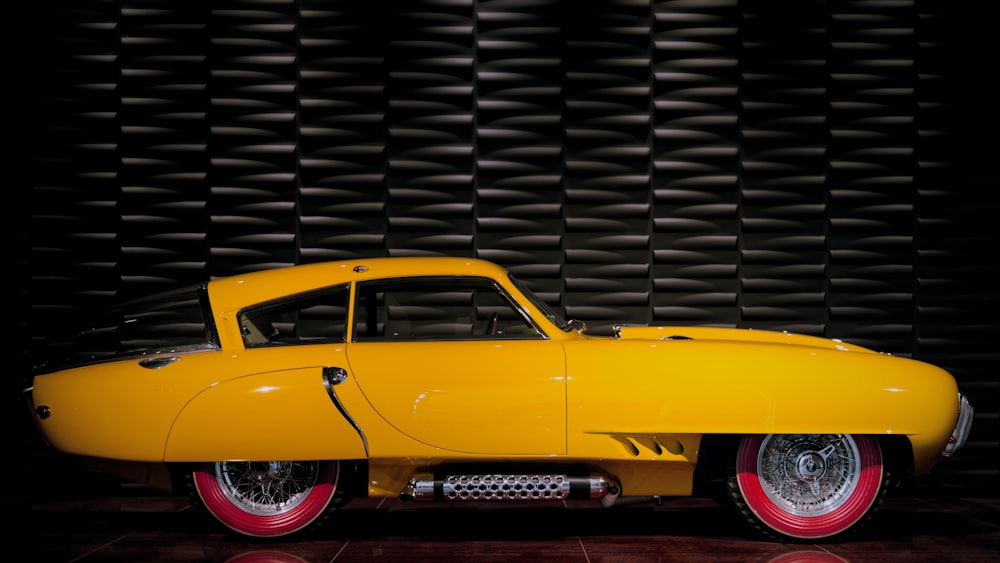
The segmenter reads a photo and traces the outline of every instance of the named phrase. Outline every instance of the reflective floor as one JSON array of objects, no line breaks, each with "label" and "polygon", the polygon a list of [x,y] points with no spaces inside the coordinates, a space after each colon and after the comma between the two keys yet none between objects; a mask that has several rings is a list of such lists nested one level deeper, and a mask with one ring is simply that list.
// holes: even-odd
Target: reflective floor
[{"label": "reflective floor", "polygon": [[988,561],[1000,559],[1000,498],[947,498],[892,492],[881,510],[861,534],[847,543],[790,545],[760,541],[748,535],[730,510],[707,498],[671,499],[658,506],[650,504],[604,509],[593,503],[445,505],[378,500],[356,501],[340,512],[335,524],[319,537],[299,542],[261,543],[233,538],[219,532],[182,498],[90,474],[64,483],[39,478],[28,496],[30,539],[23,559],[48,562],[138,561],[319,562],[390,561],[506,562],[511,561],[575,562],[730,561],[792,562],[893,561]]}]

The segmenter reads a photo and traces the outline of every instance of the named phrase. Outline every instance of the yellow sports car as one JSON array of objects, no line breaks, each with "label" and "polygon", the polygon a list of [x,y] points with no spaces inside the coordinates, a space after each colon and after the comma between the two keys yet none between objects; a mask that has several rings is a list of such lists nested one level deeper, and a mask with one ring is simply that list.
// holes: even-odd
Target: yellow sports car
[{"label": "yellow sports car", "polygon": [[230,277],[124,304],[71,338],[51,342],[49,361],[38,366],[26,395],[41,434],[54,449],[121,477],[173,492],[189,492],[192,502],[232,532],[260,538],[284,538],[316,530],[337,508],[360,496],[443,502],[588,499],[605,506],[697,494],[705,483],[723,484],[736,509],[755,530],[777,540],[833,541],[855,531],[877,508],[888,487],[902,479],[924,473],[964,445],[973,411],[949,373],[926,363],[879,353],[840,341],[773,331],[675,326],[619,326],[613,335],[589,335],[583,322],[563,319],[509,272],[487,261],[461,258],[371,258],[285,267]]}]

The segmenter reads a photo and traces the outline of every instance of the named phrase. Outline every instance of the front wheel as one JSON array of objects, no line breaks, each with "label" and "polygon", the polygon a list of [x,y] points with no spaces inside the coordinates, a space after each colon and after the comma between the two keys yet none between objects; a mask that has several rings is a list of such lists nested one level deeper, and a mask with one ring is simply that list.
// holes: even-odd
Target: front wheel
[{"label": "front wheel", "polygon": [[831,435],[757,435],[744,437],[737,448],[727,483],[729,492],[747,523],[768,537],[785,540],[831,540],[842,539],[859,528],[877,508],[885,494],[888,480],[878,441],[873,436]]},{"label": "front wheel", "polygon": [[340,481],[340,462],[320,461],[273,461],[269,462],[221,462],[204,464],[196,468],[187,475],[192,504],[204,509],[214,519],[232,531],[241,535],[268,538],[302,534],[316,530],[321,525],[329,510],[333,510],[346,502]]}]

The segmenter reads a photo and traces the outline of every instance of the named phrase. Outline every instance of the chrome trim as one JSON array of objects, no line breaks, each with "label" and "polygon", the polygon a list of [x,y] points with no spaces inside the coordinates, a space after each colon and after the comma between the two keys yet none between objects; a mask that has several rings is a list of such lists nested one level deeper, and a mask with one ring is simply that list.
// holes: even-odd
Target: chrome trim
[{"label": "chrome trim", "polygon": [[959,450],[963,447],[967,440],[971,427],[974,416],[974,410],[967,398],[963,393],[959,392],[958,396],[959,402],[959,414],[956,426],[941,456],[945,458],[951,457]]},{"label": "chrome trim", "polygon": [[610,487],[607,479],[600,475],[574,476],[563,474],[469,474],[447,475],[440,478],[428,474],[414,475],[400,496],[401,500],[432,501],[438,500],[459,501],[551,500],[584,499],[596,500],[608,495]]},{"label": "chrome trim", "polygon": [[167,366],[177,361],[181,360],[181,356],[159,356],[155,357],[147,358],[139,361],[139,366],[149,369],[159,369]]},{"label": "chrome trim", "polygon": [[[36,414],[33,396],[33,385],[22,390],[21,394],[21,398],[24,402],[29,415],[44,445],[51,446],[51,445],[42,428],[40,417]],[[42,405],[41,406],[48,408],[48,406]]]},{"label": "chrome trim", "polygon": [[324,367],[321,371],[322,375],[323,385],[336,408],[348,423],[354,428],[362,442],[365,449],[366,458],[370,455],[369,445],[365,433],[357,422],[351,417],[346,408],[340,400],[336,393],[334,386],[342,383],[347,380],[348,375],[345,369],[334,366]]}]

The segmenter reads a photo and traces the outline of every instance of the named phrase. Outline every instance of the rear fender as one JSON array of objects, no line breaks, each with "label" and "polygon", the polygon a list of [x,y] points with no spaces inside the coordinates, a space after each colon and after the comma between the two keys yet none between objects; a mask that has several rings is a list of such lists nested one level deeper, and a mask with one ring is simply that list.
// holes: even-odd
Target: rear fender
[{"label": "rear fender", "polygon": [[178,415],[169,433],[164,454],[165,461],[272,460],[356,459],[367,457],[364,442],[357,429],[338,405],[334,384],[328,384],[321,366],[255,374],[222,382],[206,389],[193,398]]}]

